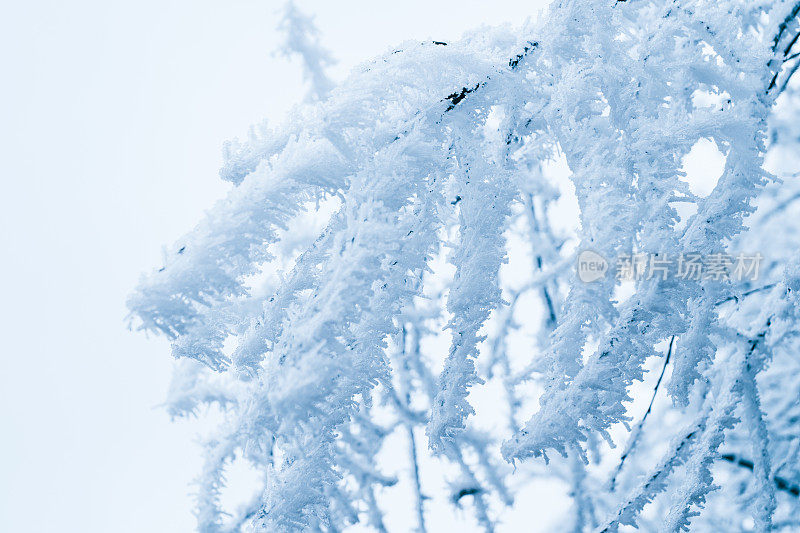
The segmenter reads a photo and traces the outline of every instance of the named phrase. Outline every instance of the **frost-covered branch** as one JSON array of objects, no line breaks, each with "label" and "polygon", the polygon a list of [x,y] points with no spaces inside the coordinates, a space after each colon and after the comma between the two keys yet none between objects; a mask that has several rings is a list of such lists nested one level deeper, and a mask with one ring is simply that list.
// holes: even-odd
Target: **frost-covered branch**
[{"label": "frost-covered branch", "polygon": [[[310,18],[288,2],[282,23],[286,53],[300,55],[313,95],[278,124],[254,128],[246,140],[228,143],[221,175],[232,187],[191,232],[165,251],[165,263],[143,278],[128,303],[135,327],[170,338],[178,365],[167,405],[174,417],[201,416],[210,408],[224,421],[206,444],[207,458],[198,483],[198,524],[202,530],[342,531],[358,522],[378,532],[390,529],[382,499],[393,491],[410,491],[412,526],[424,532],[439,505],[471,506],[471,517],[487,531],[503,522],[503,513],[519,501],[514,490],[533,478],[566,481],[572,502],[569,522],[576,531],[640,524],[674,531],[701,524],[726,529],[715,501],[730,497],[736,501],[736,520],[749,515],[761,531],[792,521],[793,511],[773,492],[792,493],[800,476],[800,367],[792,357],[800,346],[797,329],[800,289],[795,220],[798,191],[789,169],[782,184],[764,169],[767,163],[796,152],[799,99],[791,84],[800,24],[798,2],[566,0],[554,3],[538,21],[516,28],[486,29],[456,41],[408,43],[359,67],[335,87],[324,70],[331,64]],[[664,261],[689,255],[760,251],[770,258],[760,278],[737,282],[730,277],[644,276],[629,284],[615,276],[615,259],[637,252]],[[222,507],[227,469],[239,459],[258,471],[264,486],[235,513]],[[649,407],[632,429],[608,487],[602,469],[620,427],[633,421],[633,405],[646,373],[663,360],[655,386],[640,399]],[[715,146],[724,163],[712,191],[703,197],[688,183],[687,166],[703,143]],[[713,468],[723,446],[748,452],[750,467],[725,458],[745,470],[718,488]],[[606,260],[608,271],[591,282],[576,276],[571,267],[584,250]],[[388,464],[381,454],[398,439],[405,444],[402,460]],[[642,511],[650,505],[660,522],[648,522]],[[426,471],[430,460],[442,465],[440,474]],[[650,450],[671,441],[660,459]],[[663,389],[672,404],[654,402]]]}]

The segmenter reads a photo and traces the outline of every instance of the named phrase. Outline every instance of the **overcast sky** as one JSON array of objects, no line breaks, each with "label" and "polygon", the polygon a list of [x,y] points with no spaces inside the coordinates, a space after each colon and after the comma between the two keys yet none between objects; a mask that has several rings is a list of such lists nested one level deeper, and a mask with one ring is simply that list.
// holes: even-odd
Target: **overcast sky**
[{"label": "overcast sky", "polygon": [[[232,0],[49,2],[31,0],[6,4],[0,23],[0,162],[1,168],[0,225],[0,331],[2,338],[0,385],[0,530],[12,532],[179,532],[193,529],[190,483],[200,464],[192,424],[172,424],[158,405],[165,396],[171,365],[166,342],[127,331],[124,300],[140,275],[160,262],[161,247],[186,232],[227,188],[217,177],[224,140],[245,134],[249,125],[267,117],[277,120],[303,93],[299,66],[273,56],[278,40],[274,30],[281,2]],[[297,1],[303,9],[316,13],[323,40],[340,62],[333,73],[339,80],[355,65],[406,39],[451,39],[481,24],[520,23],[545,1],[494,0],[314,1]]]}]

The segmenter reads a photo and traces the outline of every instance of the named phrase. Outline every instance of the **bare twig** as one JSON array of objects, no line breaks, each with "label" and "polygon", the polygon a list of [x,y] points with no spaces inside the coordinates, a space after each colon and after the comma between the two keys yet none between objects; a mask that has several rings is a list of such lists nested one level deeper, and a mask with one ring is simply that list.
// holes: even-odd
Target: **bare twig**
[{"label": "bare twig", "polygon": [[[779,45],[791,23],[795,21],[800,13],[800,2],[797,2],[781,24],[779,25],[778,30],[773,40],[772,51],[777,55]],[[768,93],[777,85],[777,81],[782,69],[782,63],[785,61],[781,61],[781,66],[778,66],[769,84],[766,92]],[[791,39],[789,44],[783,51],[783,57],[786,58],[800,35],[800,32]],[[781,91],[785,88],[795,71],[795,67],[784,82],[782,86]],[[774,60],[770,61],[771,65]]]},{"label": "bare twig", "polygon": [[734,301],[738,303],[740,299],[762,291],[768,290],[773,288],[777,284],[773,283],[767,285],[749,290],[743,293],[739,296],[736,295],[728,297],[717,302],[713,305],[717,306],[721,305],[730,301]]},{"label": "bare twig", "polygon": [[[800,486],[797,484],[781,476],[772,476],[777,489],[787,493],[798,499],[800,496]],[[754,469],[754,465],[753,461],[743,458],[734,454],[721,454],[720,459],[742,468],[746,469],[752,472]]]},{"label": "bare twig", "polygon": [[619,463],[611,477],[609,484],[612,493],[615,489],[616,480],[622,469],[627,458],[634,450],[638,442],[641,432],[643,426],[652,409],[653,405],[672,353],[675,339],[675,336],[672,336],[662,369],[658,379],[654,387],[654,391],[647,409],[639,423],[635,426],[631,432],[631,436],[621,457]]}]

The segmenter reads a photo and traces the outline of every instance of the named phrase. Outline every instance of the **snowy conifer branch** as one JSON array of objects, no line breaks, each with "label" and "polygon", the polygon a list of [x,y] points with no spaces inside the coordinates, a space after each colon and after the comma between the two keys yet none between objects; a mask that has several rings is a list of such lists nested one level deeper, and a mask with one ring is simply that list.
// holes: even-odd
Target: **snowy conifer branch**
[{"label": "snowy conifer branch", "polygon": [[[224,421],[206,444],[206,462],[198,480],[197,513],[200,531],[341,531],[358,522],[376,531],[393,530],[387,507],[398,490],[410,495],[410,527],[429,531],[439,503],[470,508],[472,519],[487,532],[501,526],[507,509],[521,505],[514,489],[532,478],[559,479],[568,485],[572,529],[612,531],[636,523],[669,531],[727,523],[716,502],[746,492],[737,502],[735,518],[750,517],[763,532],[793,519],[800,473],[800,364],[796,363],[800,273],[794,220],[799,194],[796,178],[773,180],[764,163],[796,152],[800,97],[791,82],[797,66],[800,2],[563,0],[555,2],[540,20],[517,29],[482,30],[459,41],[410,43],[359,67],[336,87],[324,71],[330,62],[311,19],[288,1],[282,23],[288,55],[300,54],[313,95],[276,127],[255,127],[246,141],[226,144],[221,177],[232,184],[230,191],[192,231],[165,252],[165,264],[144,278],[128,302],[136,327],[168,337],[178,362],[167,405],[173,417],[199,416],[216,409]],[[736,282],[732,277],[644,276],[626,285],[611,272],[587,282],[570,268],[585,250],[608,262],[637,252],[663,261],[693,254],[751,253],[771,254],[760,278]],[[237,512],[223,507],[226,471],[239,460],[256,470],[263,485]],[[702,145],[712,145],[722,161],[719,176],[705,196],[695,190],[686,167]],[[640,401],[647,404],[609,478],[603,461]],[[728,484],[715,479],[713,466],[719,459],[738,466]],[[660,369],[652,391],[636,396],[649,368]],[[445,480],[431,480],[430,462],[440,464]],[[399,442],[403,453],[389,462],[383,456]],[[724,447],[748,454],[748,459],[719,451]],[[572,201],[578,220],[564,221]],[[660,459],[650,451],[671,442]],[[672,402],[656,401],[662,388]]]}]

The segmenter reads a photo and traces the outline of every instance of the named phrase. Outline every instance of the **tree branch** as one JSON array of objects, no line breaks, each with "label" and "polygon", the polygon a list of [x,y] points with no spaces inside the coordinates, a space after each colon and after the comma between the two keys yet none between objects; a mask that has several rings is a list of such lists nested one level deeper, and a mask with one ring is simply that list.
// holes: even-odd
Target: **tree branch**
[{"label": "tree branch", "polygon": [[625,450],[622,455],[619,463],[611,477],[609,484],[612,493],[615,489],[616,480],[622,469],[627,458],[634,450],[637,444],[643,426],[652,409],[653,405],[672,353],[675,339],[675,336],[672,336],[662,369],[658,379],[654,387],[654,390],[647,410],[640,421],[631,432],[631,436]]},{"label": "tree branch", "polygon": [[[800,498],[800,486],[785,478],[777,475],[772,477],[777,489],[785,492],[796,498]],[[734,454],[721,454],[720,459],[742,468],[746,469],[752,472],[754,469],[754,465],[753,461],[741,457]]]}]

